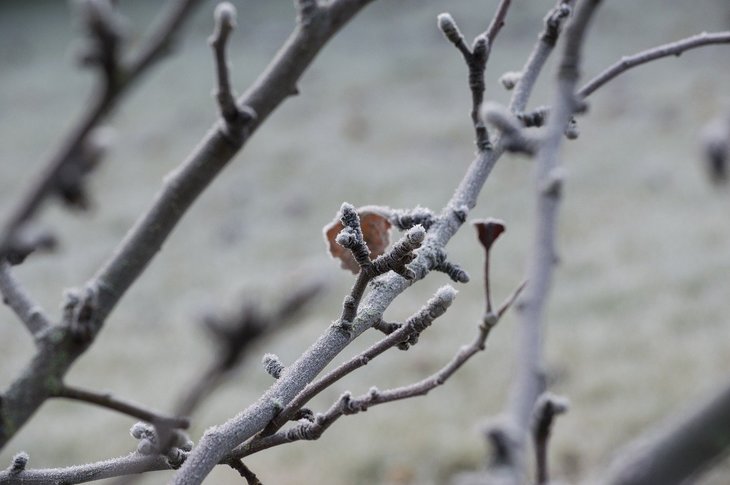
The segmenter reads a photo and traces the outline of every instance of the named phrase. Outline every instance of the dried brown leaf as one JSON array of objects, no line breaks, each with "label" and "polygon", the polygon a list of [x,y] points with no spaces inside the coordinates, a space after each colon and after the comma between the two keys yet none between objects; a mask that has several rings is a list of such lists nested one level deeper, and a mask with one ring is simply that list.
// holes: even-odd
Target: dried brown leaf
[{"label": "dried brown leaf", "polygon": [[[376,258],[384,253],[389,244],[389,232],[391,224],[386,217],[374,211],[364,208],[358,210],[363,237],[371,253],[371,258]],[[355,274],[359,272],[359,267],[352,255],[350,251],[342,247],[335,242],[335,238],[344,227],[339,219],[339,213],[334,220],[324,227],[324,238],[328,246],[328,250],[331,256],[340,260],[341,267],[350,271]]]}]

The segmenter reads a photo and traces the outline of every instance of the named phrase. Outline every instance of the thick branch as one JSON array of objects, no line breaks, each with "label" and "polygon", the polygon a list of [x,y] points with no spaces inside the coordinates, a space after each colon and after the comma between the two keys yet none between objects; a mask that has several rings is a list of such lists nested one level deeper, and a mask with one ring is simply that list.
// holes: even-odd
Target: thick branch
[{"label": "thick branch", "polygon": [[598,479],[597,483],[629,485],[671,484],[693,482],[699,475],[727,453],[730,446],[730,386],[726,386],[720,392],[678,416],[673,417],[665,424],[641,437],[620,452],[605,476]]},{"label": "thick branch", "polygon": [[31,300],[17,279],[13,276],[11,268],[9,263],[0,259],[0,293],[2,293],[3,301],[15,312],[18,317],[24,324],[33,337],[37,340],[51,325],[50,321],[41,307],[36,303]]},{"label": "thick branch", "polygon": [[49,397],[64,398],[84,402],[113,410],[152,424],[158,424],[174,428],[188,429],[190,423],[188,418],[162,415],[141,405],[116,398],[108,393],[100,393],[64,385],[55,392]]},{"label": "thick branch", "polygon": [[411,317],[399,328],[360,354],[339,366],[305,387],[281,412],[271,423],[267,430],[269,434],[283,426],[288,421],[311,399],[325,389],[355,370],[367,364],[373,359],[387,350],[410,339],[420,328],[428,325],[436,318],[442,315],[451,304],[456,292],[451,286],[445,286],[438,290],[435,296],[427,302],[421,310]]},{"label": "thick branch", "polygon": [[[426,395],[432,390],[442,385],[463,365],[474,355],[485,348],[485,343],[491,331],[500,319],[513,304],[524,285],[521,285],[501,306],[490,323],[479,325],[478,335],[470,345],[463,346],[445,366],[430,376],[416,383],[384,391],[373,388],[367,393],[355,399],[347,392],[323,414],[318,414],[313,421],[300,423],[294,427],[268,436],[257,437],[239,446],[231,452],[232,457],[241,458],[272,447],[301,440],[314,440],[319,438],[329,426],[342,416],[356,414],[376,405]],[[339,368],[347,371],[347,366],[351,363],[356,363],[359,356]],[[381,344],[377,343],[371,350]],[[386,342],[387,338],[380,342]]]},{"label": "thick branch", "polygon": [[724,32],[708,33],[704,32],[693,36],[646,50],[633,55],[623,57],[617,62],[603,71],[584,85],[578,92],[578,96],[585,98],[602,86],[619,75],[633,68],[660,58],[671,56],[679,56],[685,51],[708,45],[717,44],[730,43],[730,32]]}]

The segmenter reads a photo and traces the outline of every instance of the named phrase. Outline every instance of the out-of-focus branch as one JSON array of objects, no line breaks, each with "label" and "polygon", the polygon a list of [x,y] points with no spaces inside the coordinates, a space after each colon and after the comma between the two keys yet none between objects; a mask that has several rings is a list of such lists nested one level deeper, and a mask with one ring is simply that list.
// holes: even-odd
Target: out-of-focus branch
[{"label": "out-of-focus branch", "polygon": [[564,398],[545,393],[536,401],[533,417],[532,436],[535,449],[536,461],[536,481],[537,485],[548,485],[550,482],[548,460],[548,447],[554,421],[557,416],[568,411],[568,401]]},{"label": "out-of-focus branch", "polygon": [[82,389],[67,385],[63,385],[54,392],[50,397],[70,399],[95,405],[113,410],[152,424],[158,424],[173,428],[178,428],[185,429],[189,427],[189,419],[184,417],[168,416],[160,414],[141,405],[120,399],[116,398],[109,393],[101,393]]},{"label": "out-of-focus branch", "polygon": [[323,288],[322,284],[315,282],[292,291],[282,300],[274,311],[264,314],[258,311],[248,302],[234,318],[205,317],[206,326],[214,338],[217,349],[215,353],[216,358],[204,372],[185,391],[179,398],[175,407],[175,414],[189,417],[207,397],[211,396],[215,389],[219,387],[236,367],[243,361],[252,344],[268,334],[277,331],[294,322],[304,308],[316,298]]},{"label": "out-of-focus branch", "polygon": [[37,303],[33,302],[20,283],[14,276],[9,263],[0,259],[0,294],[2,292],[3,302],[11,308],[33,337],[37,341],[41,336],[51,325],[51,323],[44,311]]},{"label": "out-of-focus branch", "polygon": [[691,482],[730,451],[730,386],[726,385],[724,389],[703,402],[694,405],[678,416],[670,417],[668,421],[640,437],[634,442],[620,450],[607,472],[602,476],[597,476],[595,482],[614,485],[634,485],[675,484]]},{"label": "out-of-focus branch", "polygon": [[91,38],[93,63],[100,66],[103,74],[88,107],[78,122],[71,129],[38,177],[24,194],[21,200],[11,213],[0,234],[0,256],[12,250],[17,233],[33,218],[47,198],[58,191],[58,185],[69,165],[74,164],[78,154],[82,151],[88,137],[113,110],[124,92],[168,49],[175,35],[200,0],[178,0],[171,2],[170,8],[163,13],[160,21],[152,28],[152,33],[136,55],[128,62],[123,61],[119,52],[120,35],[118,14],[109,0],[88,0],[81,4],[82,13]]},{"label": "out-of-focus branch", "polygon": [[705,32],[677,41],[658,46],[629,56],[625,56],[589,81],[577,92],[578,96],[585,98],[602,86],[619,75],[637,66],[668,56],[679,56],[685,51],[708,45],[730,43],[730,31],[710,33]]},{"label": "out-of-focus branch", "polygon": [[512,479],[514,483],[519,483],[524,472],[526,442],[532,414],[537,398],[543,391],[542,365],[543,361],[544,314],[556,258],[555,245],[559,204],[563,182],[559,167],[559,152],[565,128],[576,109],[575,87],[578,80],[581,60],[581,51],[588,25],[601,0],[585,0],[580,2],[575,17],[568,27],[562,57],[558,68],[557,89],[552,113],[548,121],[547,133],[539,148],[536,163],[536,225],[528,277],[529,282],[523,302],[518,306],[520,317],[520,330],[517,354],[517,373],[511,389],[507,413],[513,435]]},{"label": "out-of-focus branch", "polygon": [[[60,326],[43,342],[42,347],[28,366],[3,394],[5,404],[0,411],[0,448],[7,442],[49,396],[53,386],[57,386],[74,361],[88,348],[109,314],[126,291],[143,271],[192,203],[240,149],[253,132],[281,102],[295,91],[296,82],[329,39],[359,11],[373,0],[337,0],[315,10],[306,22],[300,22],[275,58],[254,84],[238,101],[238,105],[257,114],[245,126],[242,136],[231,137],[217,122],[186,161],[165,179],[163,186],[151,208],[141,216],[114,253],[85,288],[94,295],[94,313],[85,326],[85,338],[80,340],[67,326]],[[116,100],[116,96],[102,99],[100,107],[92,109],[90,117],[83,122],[51,164],[51,171],[42,176],[42,181],[13,219],[3,237],[13,232],[33,214],[52,186],[58,169],[65,165],[68,152],[78,146]],[[161,54],[162,50],[195,2],[188,0],[174,3],[170,14],[162,23],[140,55],[129,63],[129,72],[140,72]]]},{"label": "out-of-focus branch", "polygon": [[544,20],[544,29],[541,34],[522,70],[516,75],[510,85],[514,90],[509,106],[510,111],[517,113],[524,111],[537,79],[556,44],[564,23],[571,13],[574,0],[559,0],[556,7],[549,11]]}]

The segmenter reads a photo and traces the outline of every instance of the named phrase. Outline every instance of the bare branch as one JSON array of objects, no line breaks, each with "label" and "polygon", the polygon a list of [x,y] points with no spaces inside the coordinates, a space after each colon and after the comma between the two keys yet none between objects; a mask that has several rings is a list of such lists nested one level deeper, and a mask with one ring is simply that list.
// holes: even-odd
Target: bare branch
[{"label": "bare branch", "polygon": [[[246,302],[237,315],[227,318],[209,316],[205,318],[204,324],[214,339],[216,346],[215,359],[201,375],[187,387],[178,399],[175,408],[175,415],[190,416],[225,380],[230,374],[245,358],[253,343],[258,341],[263,337],[294,323],[304,308],[318,296],[323,288],[322,284],[316,281],[289,292],[274,310],[265,314],[257,310],[251,302]],[[284,369],[279,368],[278,373]]]},{"label": "bare branch", "polygon": [[213,50],[216,67],[217,81],[217,87],[214,94],[217,100],[224,126],[223,130],[231,138],[234,144],[240,143],[244,128],[249,121],[257,116],[251,108],[244,109],[238,108],[230,81],[230,68],[226,53],[227,42],[230,34],[236,26],[236,9],[230,2],[222,2],[216,8],[214,13],[215,25],[214,34],[208,39]]},{"label": "bare branch", "polygon": [[691,483],[729,451],[730,442],[725,438],[730,432],[730,386],[726,385],[721,391],[678,415],[670,417],[668,421],[643,435],[620,451],[606,473],[596,483],[631,485],[666,483]]},{"label": "bare branch", "polygon": [[37,303],[33,302],[18,280],[14,277],[9,263],[0,259],[0,293],[2,293],[3,301],[6,304],[15,312],[19,319],[23,322],[30,333],[37,341],[40,337],[51,325],[51,323],[44,311]]},{"label": "bare branch", "polygon": [[253,471],[252,471],[239,459],[237,460],[232,460],[227,463],[230,467],[236,470],[246,481],[248,485],[262,485],[262,482],[258,478]]},{"label": "bare branch", "polygon": [[483,108],[483,117],[485,121],[491,124],[500,130],[504,147],[507,152],[522,153],[531,156],[535,154],[537,150],[539,142],[537,138],[528,135],[523,128],[518,117],[506,108],[496,103],[486,103]]},{"label": "bare branch", "polygon": [[535,448],[536,458],[536,480],[538,485],[547,485],[550,483],[548,467],[548,445],[554,420],[558,415],[563,414],[568,411],[568,403],[566,399],[545,392],[536,402],[533,417],[533,421],[532,434]]},{"label": "bare branch", "polygon": [[563,24],[570,14],[574,0],[558,0],[556,7],[549,11],[544,20],[545,27],[518,77],[509,106],[510,111],[515,113],[522,112],[526,109],[528,99],[533,89],[538,77],[555,46]]},{"label": "bare branch", "polygon": [[[59,178],[83,147],[86,139],[92,132],[113,110],[124,92],[154,63],[169,46],[175,34],[200,0],[177,0],[172,2],[169,10],[164,13],[161,21],[152,29],[153,33],[135,58],[121,67],[115,67],[114,82],[109,84],[108,77],[103,78],[85,112],[77,124],[73,126],[57,150],[48,162],[44,170],[24,194],[22,199],[12,212],[0,233],[0,257],[10,250],[17,231],[34,216],[48,197],[55,193]],[[98,19],[110,28],[107,13],[108,2],[101,0],[88,0],[87,5],[98,7],[91,10],[102,15],[93,15],[90,20]]]},{"label": "bare branch", "polygon": [[557,89],[553,111],[549,119],[545,139],[540,145],[536,162],[536,228],[529,270],[527,294],[519,308],[521,317],[517,361],[517,374],[511,388],[508,415],[516,430],[517,441],[513,450],[514,476],[519,478],[525,459],[526,438],[535,402],[543,390],[542,367],[543,354],[544,312],[556,259],[555,252],[556,229],[562,179],[559,169],[559,152],[565,127],[576,109],[575,88],[579,75],[582,47],[588,25],[600,0],[587,0],[580,3],[575,18],[569,25],[563,53],[558,70]]},{"label": "bare branch", "polygon": [[188,428],[190,423],[188,418],[162,415],[141,405],[133,403],[116,398],[109,393],[100,393],[65,385],[63,385],[49,397],[64,398],[84,402],[117,411],[149,423],[165,425],[174,428],[180,428],[184,429]]},{"label": "bare branch", "polygon": [[585,84],[576,94],[584,98],[589,96],[599,88],[619,75],[637,66],[668,56],[679,56],[685,51],[708,45],[730,43],[730,31],[710,33],[705,32],[674,42],[655,47],[629,56],[625,56]]},{"label": "bare branch", "polygon": [[171,469],[165,457],[160,455],[145,455],[137,453],[133,453],[125,456],[88,464],[62,468],[40,469],[29,469],[24,467],[21,471],[14,472],[9,469],[0,472],[0,482],[9,485],[46,485],[50,483],[76,484],[90,482],[98,480],[159,470],[167,470]]},{"label": "bare branch", "polygon": [[451,286],[446,286],[439,289],[435,295],[417,313],[412,316],[400,327],[362,353],[354,357],[305,387],[281,412],[267,427],[263,434],[270,434],[282,427],[287,421],[291,420],[295,413],[311,399],[325,389],[355,370],[367,364],[374,358],[391,348],[402,343],[411,341],[415,337],[436,319],[445,313],[455,297],[456,292]]},{"label": "bare branch", "polygon": [[506,16],[511,4],[511,0],[501,0],[490,23],[490,24],[484,33],[484,35],[488,41],[490,50],[494,44],[494,41],[504,25]]},{"label": "bare branch", "polygon": [[[356,414],[376,405],[426,395],[432,390],[442,385],[464,364],[474,355],[485,348],[486,340],[499,319],[510,307],[524,286],[523,284],[501,306],[497,313],[498,317],[489,324],[480,324],[478,334],[472,344],[462,347],[447,364],[434,374],[416,383],[384,391],[373,388],[366,394],[354,399],[349,392],[344,394],[325,413],[316,415],[311,421],[298,423],[295,427],[266,436],[255,437],[232,450],[231,456],[241,458],[272,447],[301,440],[314,440],[319,438],[329,426],[342,416]],[[386,349],[380,350],[381,345],[391,347],[399,340],[391,337],[397,332],[401,332],[401,328],[360,355],[342,365],[323,378],[333,382],[355,369],[368,363],[368,352],[377,351],[377,355]],[[301,395],[307,392],[306,388]]]}]

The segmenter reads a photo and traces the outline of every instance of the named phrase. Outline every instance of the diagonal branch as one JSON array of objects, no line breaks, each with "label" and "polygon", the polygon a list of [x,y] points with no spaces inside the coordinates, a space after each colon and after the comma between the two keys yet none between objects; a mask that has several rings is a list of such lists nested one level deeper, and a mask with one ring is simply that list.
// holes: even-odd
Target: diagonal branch
[{"label": "diagonal branch", "polygon": [[102,79],[98,85],[90,103],[78,122],[71,129],[38,177],[24,194],[0,232],[0,256],[11,250],[18,231],[35,216],[47,198],[55,192],[58,181],[68,165],[73,163],[77,153],[81,151],[91,133],[114,109],[124,93],[169,47],[174,37],[200,0],[175,0],[168,10],[164,12],[160,22],[152,29],[152,34],[134,58],[118,67],[119,72],[111,83],[108,77]]},{"label": "diagonal branch", "polygon": [[727,383],[724,388],[708,399],[695,405],[657,428],[649,431],[619,452],[609,469],[601,478],[600,483],[630,485],[648,485],[662,483],[692,483],[703,472],[728,452],[730,441],[726,440],[730,433],[730,387]]},{"label": "diagonal branch", "polygon": [[658,46],[629,56],[622,57],[619,61],[607,68],[588,82],[577,92],[578,96],[585,98],[608,82],[623,73],[637,66],[668,56],[679,56],[685,51],[709,45],[730,43],[730,31],[710,33],[705,32],[677,41]]},{"label": "diagonal branch", "polygon": [[15,312],[18,317],[24,324],[33,337],[37,341],[41,336],[51,325],[50,321],[43,310],[37,303],[33,302],[20,283],[12,274],[10,264],[0,259],[0,293],[2,293],[3,301]]},{"label": "diagonal branch", "polygon": [[439,289],[435,295],[415,314],[408,319],[402,326],[379,341],[363,352],[337,367],[320,378],[306,386],[274,419],[263,433],[270,434],[284,425],[311,399],[325,389],[355,370],[367,364],[374,358],[391,348],[402,343],[409,341],[411,337],[427,326],[435,319],[443,315],[454,299],[456,292],[452,287],[446,286]]}]

